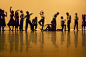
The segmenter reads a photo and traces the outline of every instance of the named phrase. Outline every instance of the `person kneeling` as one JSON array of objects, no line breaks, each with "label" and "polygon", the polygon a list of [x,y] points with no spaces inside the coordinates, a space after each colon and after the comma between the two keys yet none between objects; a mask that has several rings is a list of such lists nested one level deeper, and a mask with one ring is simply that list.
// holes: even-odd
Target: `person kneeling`
[{"label": "person kneeling", "polygon": [[62,32],[65,25],[65,32],[66,30],[66,25],[64,24],[66,20],[63,20],[63,16],[61,16],[61,20],[62,18],[61,22],[62,30]]}]

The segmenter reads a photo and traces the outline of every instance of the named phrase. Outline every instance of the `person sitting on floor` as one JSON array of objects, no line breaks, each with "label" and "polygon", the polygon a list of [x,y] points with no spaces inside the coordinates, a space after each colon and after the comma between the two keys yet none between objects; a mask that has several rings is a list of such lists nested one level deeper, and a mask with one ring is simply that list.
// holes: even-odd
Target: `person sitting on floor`
[{"label": "person sitting on floor", "polygon": [[54,31],[54,23],[55,22],[51,21],[51,24],[47,24],[44,26],[48,25],[47,26],[45,30],[52,31]]}]

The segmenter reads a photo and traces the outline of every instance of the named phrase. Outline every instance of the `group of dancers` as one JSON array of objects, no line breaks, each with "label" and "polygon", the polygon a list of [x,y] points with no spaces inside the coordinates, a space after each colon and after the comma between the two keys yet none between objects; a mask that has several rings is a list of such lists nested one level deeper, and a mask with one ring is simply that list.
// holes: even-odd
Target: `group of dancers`
[{"label": "group of dancers", "polygon": [[[56,13],[53,18],[51,22],[51,24],[46,24],[45,26],[47,26],[46,29],[43,29],[44,25],[45,17],[44,12],[43,11],[39,11],[41,12],[39,13],[41,17],[41,20],[38,22],[37,21],[37,17],[35,17],[32,21],[31,23],[30,16],[34,13],[28,13],[30,12],[26,11],[26,16],[24,16],[24,14],[22,10],[17,10],[16,10],[14,15],[14,11],[12,9],[12,7],[10,7],[10,19],[8,23],[7,24],[9,28],[9,32],[11,29],[13,31],[14,30],[14,26],[15,26],[15,30],[19,31],[18,30],[18,28],[19,26],[19,30],[22,31],[23,31],[23,23],[25,18],[26,18],[26,22],[25,31],[27,31],[28,26],[28,22],[30,25],[30,29],[33,31],[37,29],[37,23],[39,23],[39,25],[43,27],[42,28],[41,30],[55,31],[56,31],[56,19],[59,14],[59,12]],[[5,19],[6,16],[7,18],[7,12],[3,11],[5,10],[0,9],[0,30],[1,32],[1,28],[2,26],[2,31],[4,31],[4,27],[6,26]],[[68,12],[66,13],[67,17],[67,22],[68,31],[70,31],[71,15],[70,16]],[[82,15],[82,31],[83,29],[83,25],[85,30],[86,20],[86,15],[84,15],[86,14]],[[63,16],[61,16],[61,20],[62,32],[65,26],[65,32],[66,30],[66,26],[65,22],[66,20],[63,19]],[[74,21],[75,19],[74,31],[76,26],[77,28],[77,32],[78,30],[78,19],[79,19],[77,15],[77,13],[75,13],[75,17]],[[20,11],[21,15],[20,16],[21,20],[20,18],[20,25],[19,22],[19,12],[17,11]],[[11,25],[12,27],[13,28],[10,27]],[[14,18],[15,18],[15,19],[14,20]],[[35,27],[35,28],[34,29],[34,27]]]}]

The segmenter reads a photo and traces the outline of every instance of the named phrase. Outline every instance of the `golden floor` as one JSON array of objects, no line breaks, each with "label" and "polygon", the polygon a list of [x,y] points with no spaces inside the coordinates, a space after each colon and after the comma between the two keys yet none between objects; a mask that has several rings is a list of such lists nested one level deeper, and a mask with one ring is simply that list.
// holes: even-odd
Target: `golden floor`
[{"label": "golden floor", "polygon": [[76,32],[72,31],[68,32],[67,30],[66,32],[64,31],[65,32],[59,31],[29,31],[29,29],[26,33],[26,31],[15,31],[17,32],[13,31],[1,31],[0,34],[0,57],[86,57],[86,32],[78,31],[79,32],[75,31]]}]

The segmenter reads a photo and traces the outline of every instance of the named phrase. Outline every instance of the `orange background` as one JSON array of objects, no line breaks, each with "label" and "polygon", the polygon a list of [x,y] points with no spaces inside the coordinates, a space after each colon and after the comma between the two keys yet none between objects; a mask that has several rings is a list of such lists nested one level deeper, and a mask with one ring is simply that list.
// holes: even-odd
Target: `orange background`
[{"label": "orange background", "polygon": [[[67,16],[66,17],[66,12],[70,12],[68,13],[70,14],[72,18],[71,21],[72,19],[71,24],[71,29],[75,28],[74,27],[74,19],[75,13],[78,13],[79,21],[78,20],[79,25],[79,29],[83,27],[81,27],[82,21],[82,14],[86,14],[86,0],[0,0],[0,8],[6,11],[7,13],[7,17],[4,19],[6,19],[6,23],[8,23],[10,18],[10,6],[12,6],[12,8],[14,11],[19,9],[24,11],[24,12],[25,16],[27,14],[25,12],[28,11],[31,13],[33,13],[33,14],[30,18],[31,21],[36,15],[38,18],[38,22],[40,20],[40,16],[39,13],[42,9],[44,11],[45,15],[45,24],[50,23],[52,19],[54,14],[57,12],[59,12],[60,13],[57,18],[57,29],[61,28],[61,21],[60,23],[61,19],[60,17],[63,16],[65,20]],[[24,25],[25,27],[25,22],[26,18],[24,21]],[[39,26],[38,24],[38,28],[42,28]],[[9,27],[7,26],[6,26],[5,29]]]}]

